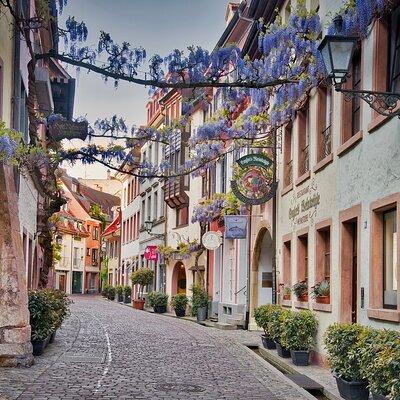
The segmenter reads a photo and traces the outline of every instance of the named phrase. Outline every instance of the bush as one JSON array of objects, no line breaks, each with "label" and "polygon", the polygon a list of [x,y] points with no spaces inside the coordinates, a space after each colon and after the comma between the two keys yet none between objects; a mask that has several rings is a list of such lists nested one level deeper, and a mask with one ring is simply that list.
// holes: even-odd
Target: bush
[{"label": "bush", "polygon": [[116,288],[112,286],[111,285],[108,289],[108,298],[112,300],[114,300],[116,291]]},{"label": "bush", "polygon": [[127,285],[123,287],[123,292],[125,296],[130,296],[132,291],[132,290],[131,286]]},{"label": "bush", "polygon": [[208,294],[202,286],[198,284],[193,284],[191,288],[192,294],[192,300],[191,298],[192,306],[192,315],[196,317],[198,308],[207,307],[208,307],[208,305],[209,299]]},{"label": "bush", "polygon": [[30,315],[31,335],[31,340],[44,340],[54,331],[54,327],[57,322],[57,317],[55,312],[52,306],[52,303],[49,299],[48,294],[44,291],[29,291],[28,296],[28,307]]},{"label": "bush", "polygon": [[108,291],[110,287],[111,286],[106,283],[104,283],[102,287],[101,295],[104,297],[108,297]]},{"label": "bush", "polygon": [[368,334],[370,330],[369,329],[358,324],[352,324],[336,323],[330,326],[329,326],[324,336],[324,341],[328,354],[328,361],[333,372],[338,376],[347,381],[359,381],[365,379],[365,376],[361,364],[361,359],[363,340]]},{"label": "bush", "polygon": [[369,386],[372,392],[378,394],[385,396],[391,396],[390,398],[395,399],[400,398],[400,332],[385,330],[368,330],[361,338],[362,345],[361,352],[361,360],[362,368],[366,377],[369,382]]},{"label": "bush", "polygon": [[181,293],[173,296],[171,300],[171,306],[172,306],[174,310],[186,310],[187,305],[189,300],[187,296],[185,294]]},{"label": "bush", "polygon": [[124,288],[122,285],[117,285],[115,288],[116,293],[118,296],[122,296]]},{"label": "bush", "polygon": [[283,346],[291,350],[310,350],[315,344],[315,337],[317,333],[318,322],[314,313],[309,310],[302,310],[298,312],[290,312],[284,315],[282,318],[283,323],[281,329],[281,334],[280,338],[282,346]]},{"label": "bush", "polygon": [[148,296],[149,305],[154,308],[155,307],[166,307],[168,303],[168,295],[164,293],[160,292],[152,291],[154,292],[150,292]]},{"label": "bush", "polygon": [[282,327],[282,322],[285,316],[289,311],[284,309],[280,306],[279,305],[275,305],[275,309],[271,312],[267,326],[267,331],[270,337],[276,341],[280,343],[280,339]]},{"label": "bush", "polygon": [[258,326],[264,330],[265,335],[271,338],[275,338],[271,335],[270,329],[270,325],[272,321],[272,315],[275,311],[283,309],[281,307],[281,306],[274,304],[268,304],[260,306],[258,308],[254,309],[253,314],[254,318],[257,325]]},{"label": "bush", "polygon": [[53,326],[54,330],[60,328],[64,320],[70,315],[69,305],[73,302],[68,298],[67,294],[59,290],[51,289],[45,289],[43,291],[49,302],[52,309],[54,313],[53,318],[54,316],[54,321]]}]

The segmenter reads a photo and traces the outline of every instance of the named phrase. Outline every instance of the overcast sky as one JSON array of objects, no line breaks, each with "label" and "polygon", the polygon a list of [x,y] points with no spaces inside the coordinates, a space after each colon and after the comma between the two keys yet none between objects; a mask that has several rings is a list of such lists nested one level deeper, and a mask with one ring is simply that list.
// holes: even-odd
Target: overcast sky
[{"label": "overcast sky", "polygon": [[[154,52],[164,56],[174,49],[183,49],[191,45],[199,45],[211,51],[225,28],[225,13],[228,0],[69,0],[62,16],[60,26],[63,27],[65,18],[72,14],[79,21],[85,21],[89,29],[89,37],[87,43],[96,45],[99,31],[103,30],[111,34],[112,38],[118,42],[127,41],[134,46],[141,46],[145,48],[149,59]],[[118,89],[114,89],[113,82],[104,83],[100,76],[93,73],[88,74],[82,70],[77,76],[74,69],[70,65],[67,69],[72,76],[76,76],[76,86],[74,116],[86,116],[91,123],[98,118],[108,117],[116,114],[124,116],[129,124],[142,125],[145,121],[145,105],[148,99],[147,89],[130,84],[121,82]],[[77,164],[73,167],[68,167],[68,172],[75,177],[88,178],[102,178],[106,177],[105,168],[97,166],[84,166]]]}]

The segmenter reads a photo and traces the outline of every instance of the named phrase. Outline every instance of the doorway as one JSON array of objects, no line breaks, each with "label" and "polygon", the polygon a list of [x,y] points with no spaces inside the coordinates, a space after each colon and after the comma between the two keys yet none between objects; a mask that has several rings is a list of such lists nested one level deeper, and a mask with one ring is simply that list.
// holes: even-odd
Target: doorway
[{"label": "doorway", "polygon": [[186,294],[187,283],[185,265],[181,262],[179,262],[175,264],[173,272],[173,280],[172,284],[173,286],[172,290],[173,294],[182,294],[180,293]]},{"label": "doorway", "polygon": [[66,290],[66,275],[64,274],[60,274],[58,277],[58,289],[63,292],[67,291]]},{"label": "doorway", "polygon": [[82,292],[82,272],[73,271],[72,290],[72,294],[81,294]]},{"label": "doorway", "polygon": [[341,228],[341,321],[349,323],[356,323],[358,320],[358,290],[359,276],[358,271],[360,242],[359,244],[359,216],[341,222]]}]

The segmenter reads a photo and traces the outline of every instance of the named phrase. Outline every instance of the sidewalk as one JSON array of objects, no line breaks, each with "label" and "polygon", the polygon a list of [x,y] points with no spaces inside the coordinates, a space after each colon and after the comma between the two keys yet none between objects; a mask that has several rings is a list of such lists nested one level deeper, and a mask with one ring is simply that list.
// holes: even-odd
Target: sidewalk
[{"label": "sidewalk", "polygon": [[[273,366],[285,374],[301,374],[306,376],[314,381],[323,387],[322,393],[330,400],[342,400],[337,388],[336,382],[330,370],[317,365],[311,365],[303,367],[294,365],[290,358],[286,359],[278,356],[276,350],[269,350],[264,348],[261,341],[261,331],[229,330],[231,331],[224,331],[226,334],[239,337],[242,344],[253,349],[258,346],[259,356],[268,362]],[[210,321],[206,321],[200,325],[216,329],[213,322]],[[192,322],[197,323],[196,317],[186,316],[181,318],[182,319]],[[179,318],[173,313],[166,312],[161,315],[173,318]],[[150,308],[145,308],[145,312],[153,313],[154,311]],[[132,304],[124,304],[124,305],[132,307]]]}]

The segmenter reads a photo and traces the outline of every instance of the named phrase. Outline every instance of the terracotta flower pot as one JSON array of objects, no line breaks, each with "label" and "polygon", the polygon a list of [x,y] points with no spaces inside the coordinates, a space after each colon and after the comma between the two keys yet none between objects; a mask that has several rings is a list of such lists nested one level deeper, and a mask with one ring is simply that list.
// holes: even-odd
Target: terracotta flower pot
[{"label": "terracotta flower pot", "polygon": [[284,294],[283,296],[283,300],[290,300],[291,299],[291,295],[289,294]]},{"label": "terracotta flower pot", "polygon": [[308,302],[308,293],[304,293],[306,294],[302,294],[299,298],[298,296],[298,301],[303,302]]},{"label": "terracotta flower pot", "polygon": [[318,296],[316,297],[316,301],[317,303],[326,304],[330,304],[330,296]]},{"label": "terracotta flower pot", "polygon": [[145,300],[139,299],[134,299],[133,302],[133,306],[135,309],[142,310],[144,309]]}]

